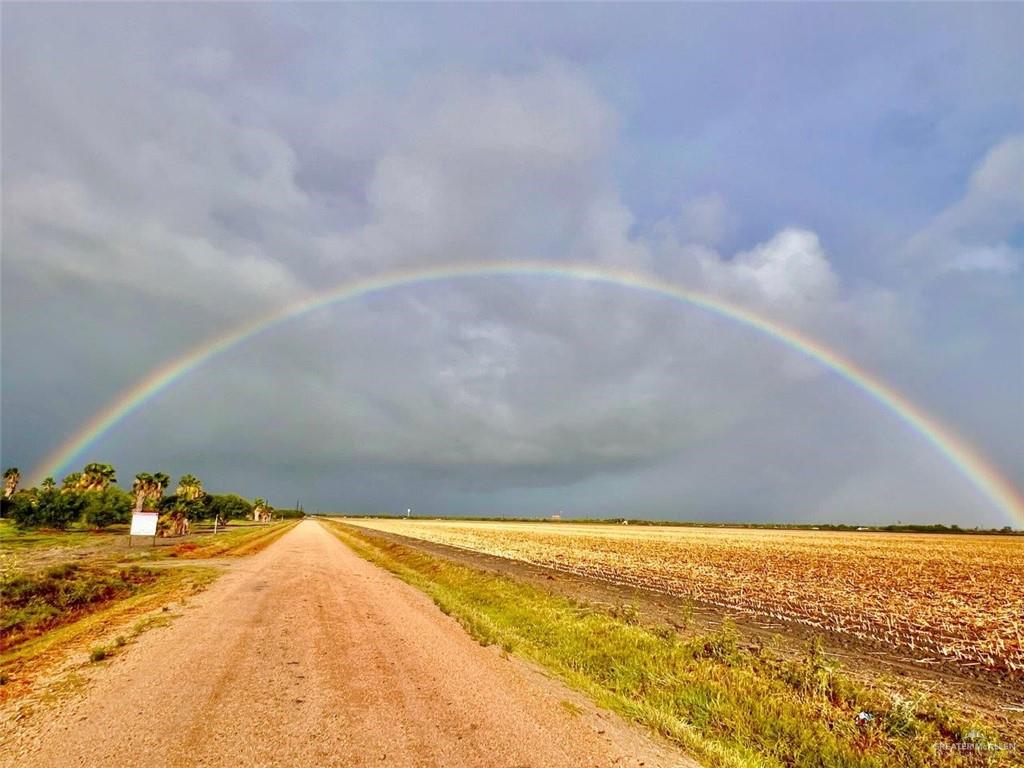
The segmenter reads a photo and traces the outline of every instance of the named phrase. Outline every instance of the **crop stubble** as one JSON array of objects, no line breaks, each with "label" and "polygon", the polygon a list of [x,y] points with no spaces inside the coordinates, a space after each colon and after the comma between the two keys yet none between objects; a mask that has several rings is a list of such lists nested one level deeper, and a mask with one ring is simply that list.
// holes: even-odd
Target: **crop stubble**
[{"label": "crop stubble", "polygon": [[1014,537],[894,534],[884,533],[557,524],[393,520],[351,520],[367,527],[535,564],[605,581],[636,586],[754,615],[795,622],[911,650],[919,656],[953,659],[963,665],[982,665],[1018,676],[1024,673],[1024,541]]}]

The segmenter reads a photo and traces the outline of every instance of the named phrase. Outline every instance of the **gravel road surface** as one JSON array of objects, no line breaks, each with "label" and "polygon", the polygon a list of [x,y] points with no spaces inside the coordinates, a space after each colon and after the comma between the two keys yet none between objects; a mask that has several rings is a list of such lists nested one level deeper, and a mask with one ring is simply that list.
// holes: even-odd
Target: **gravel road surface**
[{"label": "gravel road surface", "polygon": [[237,564],[168,627],[149,631],[94,674],[84,693],[58,703],[0,731],[2,766],[82,766],[110,768],[121,766],[247,766],[251,768],[302,766],[413,766],[540,768],[600,766],[695,766],[666,745],[603,711],[526,664],[479,645],[421,593],[355,555],[316,522],[307,520],[262,552]]}]

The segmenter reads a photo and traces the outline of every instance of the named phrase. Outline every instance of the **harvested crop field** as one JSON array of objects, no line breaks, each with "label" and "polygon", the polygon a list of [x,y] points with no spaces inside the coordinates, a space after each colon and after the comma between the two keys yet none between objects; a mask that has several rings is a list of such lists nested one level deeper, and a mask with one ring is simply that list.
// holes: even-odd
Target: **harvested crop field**
[{"label": "harvested crop field", "polygon": [[352,524],[527,562],[605,581],[639,587],[755,615],[795,622],[914,651],[917,656],[953,659],[961,665],[981,665],[1017,676],[1024,675],[1024,544],[1019,537],[676,527],[483,522],[349,519]]}]

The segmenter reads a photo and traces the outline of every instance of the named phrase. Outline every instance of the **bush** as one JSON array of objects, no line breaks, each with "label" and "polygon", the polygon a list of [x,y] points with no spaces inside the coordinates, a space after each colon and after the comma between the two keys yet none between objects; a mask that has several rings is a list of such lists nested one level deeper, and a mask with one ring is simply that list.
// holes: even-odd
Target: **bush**
[{"label": "bush", "polygon": [[133,505],[133,500],[131,495],[121,489],[111,486],[102,491],[89,493],[86,504],[85,519],[88,524],[98,528],[103,528],[116,523],[124,523],[129,522]]},{"label": "bush", "polygon": [[12,498],[4,500],[4,515],[11,518],[16,525],[20,528],[36,527],[40,525],[37,501],[33,495],[27,492],[18,492]]},{"label": "bush", "polygon": [[226,521],[232,519],[244,519],[251,518],[253,511],[253,505],[247,500],[240,496],[233,494],[208,494],[203,501],[204,508],[203,513],[205,517],[212,518],[219,516],[221,520]]},{"label": "bush", "polygon": [[88,501],[82,493],[74,492],[63,493],[55,489],[35,492],[26,491],[14,495],[11,506],[11,516],[17,526],[22,528],[41,527],[48,527],[56,529],[64,529],[72,522],[80,519]]},{"label": "bush", "polygon": [[156,578],[156,574],[136,567],[112,569],[68,563],[52,566],[36,573],[9,573],[0,578],[0,592],[4,597],[0,612],[0,630],[9,644],[12,637],[37,632],[62,622],[82,609],[133,593],[141,586],[150,583]]}]

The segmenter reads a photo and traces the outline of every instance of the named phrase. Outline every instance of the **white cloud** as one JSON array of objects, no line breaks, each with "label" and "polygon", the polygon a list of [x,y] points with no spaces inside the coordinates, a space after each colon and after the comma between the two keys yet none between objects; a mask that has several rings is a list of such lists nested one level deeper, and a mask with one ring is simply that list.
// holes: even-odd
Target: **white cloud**
[{"label": "white cloud", "polygon": [[780,231],[766,242],[727,261],[719,259],[705,259],[702,264],[705,277],[712,288],[728,295],[737,295],[780,313],[793,315],[805,312],[808,308],[834,300],[838,293],[838,280],[829,263],[817,235],[807,230],[791,228]]},{"label": "white cloud", "polygon": [[908,257],[915,263],[929,265],[935,274],[990,273],[1001,276],[1019,268],[1021,256],[1019,249],[1013,248],[1009,240],[1024,223],[1024,134],[1005,139],[990,149],[971,174],[963,197],[936,215],[928,225],[909,240],[905,250]]}]

